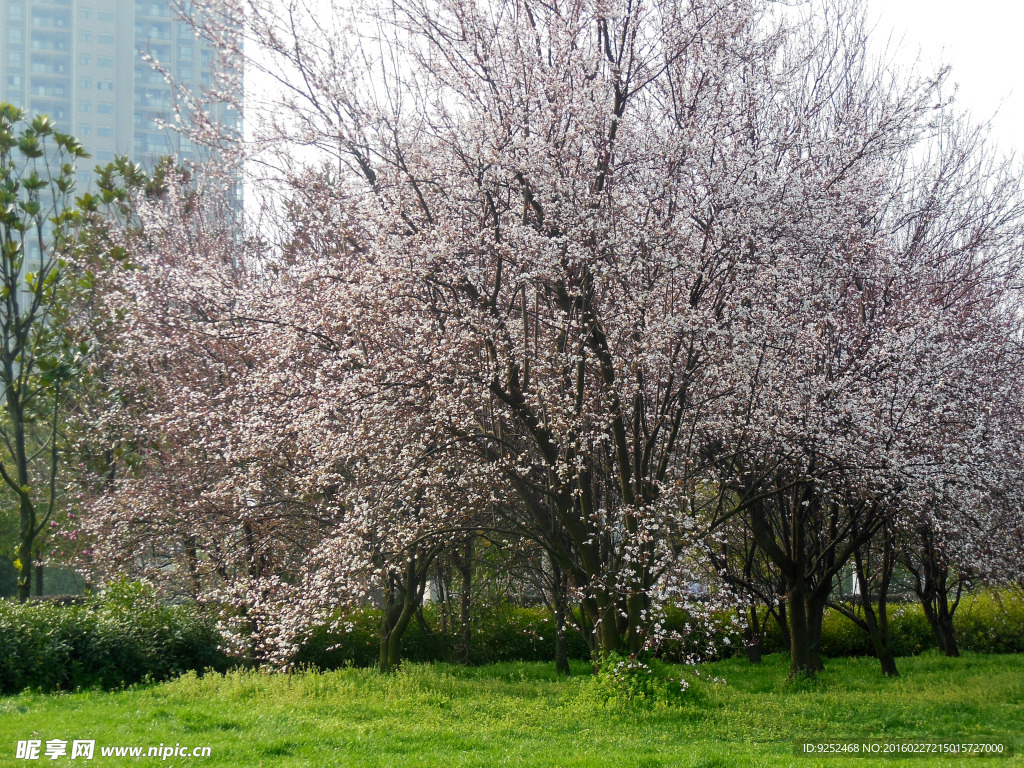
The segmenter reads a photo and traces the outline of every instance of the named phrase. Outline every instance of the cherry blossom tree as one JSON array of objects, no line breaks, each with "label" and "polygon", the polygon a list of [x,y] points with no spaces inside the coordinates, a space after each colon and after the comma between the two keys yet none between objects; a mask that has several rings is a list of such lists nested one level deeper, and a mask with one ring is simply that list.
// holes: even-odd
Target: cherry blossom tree
[{"label": "cherry blossom tree", "polygon": [[[522,0],[385,2],[313,17],[299,4],[228,2],[225,23],[203,16],[209,39],[235,40],[223,30],[245,30],[247,63],[282,82],[286,94],[256,127],[252,151],[271,203],[250,238],[221,225],[202,197],[184,190],[142,207],[130,247],[141,268],[111,288],[111,307],[130,318],[117,345],[127,424],[138,424],[139,467],[96,503],[98,529],[122,559],[153,566],[156,541],[174,578],[196,571],[196,593],[228,596],[266,659],[284,659],[305,626],[339,604],[374,598],[383,610],[380,666],[393,667],[435,559],[476,530],[506,531],[534,542],[562,573],[600,652],[640,653],[655,639],[659,605],[679,598],[705,565],[698,543],[736,521],[785,579],[793,674],[820,669],[820,621],[837,573],[887,524],[948,496],[961,504],[998,486],[1007,452],[976,451],[992,433],[1011,440],[991,413],[1014,378],[1020,213],[1018,176],[996,162],[970,130],[951,135],[936,79],[903,79],[869,57],[862,6],[840,2],[796,20],[762,3],[677,2],[540,5]],[[295,147],[315,148],[328,163],[304,163]]]}]

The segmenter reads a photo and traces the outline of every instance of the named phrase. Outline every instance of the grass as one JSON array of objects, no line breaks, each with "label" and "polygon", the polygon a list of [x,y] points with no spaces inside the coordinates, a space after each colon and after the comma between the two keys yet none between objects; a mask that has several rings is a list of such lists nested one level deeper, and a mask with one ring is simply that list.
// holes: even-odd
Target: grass
[{"label": "grass", "polygon": [[[613,766],[617,768],[847,765],[858,768],[874,765],[1024,766],[1024,759],[888,759],[793,757],[795,737],[913,738],[951,736],[1010,736],[1024,745],[1024,655],[969,655],[955,660],[929,654],[899,660],[901,678],[882,680],[874,658],[830,659],[826,671],[813,681],[786,682],[787,659],[772,654],[757,668],[738,658],[703,666],[703,672],[725,678],[725,684],[695,681],[681,706],[645,706],[599,699],[587,665],[576,665],[571,680],[557,680],[551,664],[509,663],[466,669],[443,665],[408,665],[387,678],[368,670],[351,669],[321,674],[267,675],[240,672],[196,678],[192,673],[172,682],[109,693],[25,694],[0,699],[0,764],[42,764],[13,759],[17,739],[96,739],[96,765],[309,766]],[[103,758],[99,746],[124,745],[154,746],[160,743],[211,747],[210,758]],[[76,765],[65,756],[45,765]]]}]

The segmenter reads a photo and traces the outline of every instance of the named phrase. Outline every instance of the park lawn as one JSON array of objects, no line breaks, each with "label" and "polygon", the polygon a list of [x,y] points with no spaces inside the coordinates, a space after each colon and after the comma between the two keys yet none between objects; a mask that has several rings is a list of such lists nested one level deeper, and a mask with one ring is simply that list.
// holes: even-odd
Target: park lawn
[{"label": "park lawn", "polygon": [[[618,767],[839,766],[1024,766],[1024,758],[911,759],[807,758],[792,756],[795,737],[908,738],[954,736],[1010,736],[1024,746],[1024,655],[970,655],[955,660],[928,654],[899,660],[900,679],[882,680],[872,658],[833,659],[816,681],[786,682],[787,659],[775,654],[756,667],[739,658],[702,666],[702,672],[725,678],[725,683],[695,682],[681,706],[604,703],[589,677],[589,665],[574,663],[574,678],[556,680],[552,664],[510,663],[467,669],[443,665],[407,665],[387,678],[368,670],[350,669],[327,673],[188,675],[172,682],[109,693],[29,694],[0,698],[0,765],[77,765],[66,757],[35,762],[13,759],[18,739],[96,739],[94,765],[299,766],[614,766]],[[99,746],[155,746],[161,743],[211,747],[210,758],[103,758]]]}]

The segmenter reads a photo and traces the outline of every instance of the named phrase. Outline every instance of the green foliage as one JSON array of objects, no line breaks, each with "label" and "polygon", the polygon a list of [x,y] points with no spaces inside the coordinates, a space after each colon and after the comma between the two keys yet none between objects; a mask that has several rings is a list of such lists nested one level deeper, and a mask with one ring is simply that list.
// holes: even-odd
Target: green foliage
[{"label": "green foliage", "polygon": [[[554,658],[555,628],[551,612],[543,608],[528,608],[507,605],[473,617],[470,658],[477,664],[489,664],[508,661],[548,661]],[[348,666],[367,667],[377,663],[379,656],[380,611],[370,608],[360,608],[339,613],[330,624],[317,627],[302,646],[296,659],[296,664],[327,670]],[[450,626],[446,634],[439,633],[438,606],[429,604],[424,607],[425,621],[435,634],[430,635],[415,621],[411,623],[403,638],[402,647],[403,658],[412,662],[450,661],[457,644],[458,626]],[[586,641],[580,633],[567,626],[566,631],[568,656],[575,659],[588,659],[590,655]]]},{"label": "green foliage", "polygon": [[[554,621],[548,609],[505,606],[474,616],[470,659],[477,665],[511,661],[551,661],[554,657]],[[962,650],[983,653],[1024,653],[1024,599],[1011,592],[987,592],[966,596],[954,619]],[[332,625],[318,626],[302,646],[296,659],[298,665],[328,670],[349,666],[368,667],[378,663],[380,614],[376,609],[364,608],[338,613]],[[669,609],[665,616],[665,630],[678,633],[678,638],[661,643],[654,654],[663,661],[678,662],[691,658],[715,660],[744,654],[734,613],[719,614],[700,623],[681,610]],[[936,640],[918,603],[889,605],[890,632],[896,656],[911,656],[936,647]],[[425,605],[425,620],[436,634],[428,635],[417,622],[412,622],[403,639],[403,658],[412,662],[450,661],[456,644],[457,627],[450,627],[447,635],[439,635],[437,605]],[[827,610],[823,621],[822,646],[825,657],[875,656],[868,633],[837,611]],[[567,625],[566,635],[569,658],[583,660],[591,657],[583,635]],[[785,650],[778,624],[768,618],[763,653],[776,653]]]},{"label": "green foliage", "polygon": [[954,627],[961,649],[981,653],[1024,653],[1024,597],[1020,592],[1002,591],[990,591],[965,597],[954,616]]},{"label": "green foliage", "polygon": [[5,600],[0,601],[0,693],[14,693],[24,689],[63,690],[94,687],[113,688],[149,679],[160,680],[169,679],[189,670],[226,669],[230,663],[219,647],[221,639],[213,624],[196,607],[168,605],[157,600],[150,588],[124,581],[112,586],[103,594],[75,606],[43,602],[19,604]]},{"label": "green foliage", "polygon": [[[954,617],[954,625],[961,650],[982,653],[1024,653],[1024,598],[1016,591],[986,591],[965,596]],[[669,610],[666,619],[666,629],[682,632],[685,638],[664,643],[657,652],[660,657],[676,661],[691,655],[707,659],[729,658],[743,654],[743,647],[737,636],[732,614],[720,614],[709,624],[698,625],[696,630],[686,634],[685,630],[692,622],[685,612]],[[912,656],[937,647],[937,642],[919,603],[893,603],[888,606],[890,636],[895,656]],[[825,613],[822,629],[822,654],[830,658],[876,655],[868,633],[841,613],[828,608]],[[783,652],[785,647],[779,626],[772,618],[767,617],[763,653]]]}]

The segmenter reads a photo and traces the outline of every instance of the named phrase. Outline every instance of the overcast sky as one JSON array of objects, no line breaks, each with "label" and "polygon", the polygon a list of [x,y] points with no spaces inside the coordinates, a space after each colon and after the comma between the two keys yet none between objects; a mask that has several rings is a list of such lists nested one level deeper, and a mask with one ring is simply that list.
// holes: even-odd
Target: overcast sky
[{"label": "overcast sky", "polygon": [[[874,24],[873,38],[880,51],[888,42],[897,64],[910,65],[919,54],[924,70],[933,71],[943,64],[952,64],[951,80],[959,85],[958,102],[971,111],[978,122],[993,118],[993,134],[1002,150],[1024,153],[1024,42],[1020,39],[1024,31],[1024,0],[867,0],[871,20]],[[248,88],[253,94],[273,85],[259,76],[246,78]]]},{"label": "overcast sky", "polygon": [[994,116],[992,133],[1003,150],[1024,151],[1024,42],[1020,39],[1024,31],[1024,2],[1008,0],[869,0],[870,13],[876,22],[875,35],[884,42],[891,30],[893,43],[899,43],[898,62],[910,62],[920,53],[922,64],[929,68],[936,68],[943,63],[952,65],[952,80],[959,84],[958,101],[970,110],[978,121]]}]

